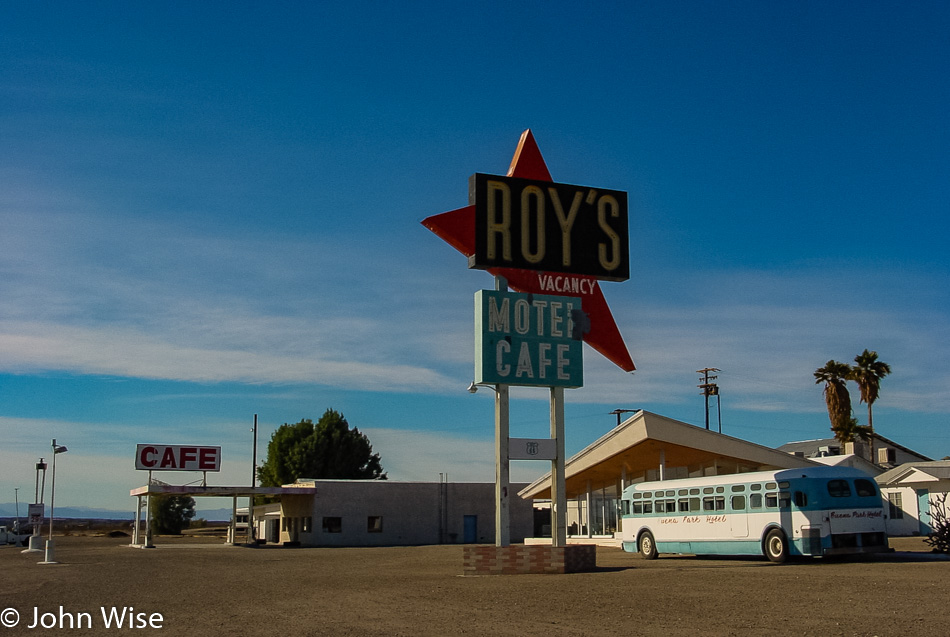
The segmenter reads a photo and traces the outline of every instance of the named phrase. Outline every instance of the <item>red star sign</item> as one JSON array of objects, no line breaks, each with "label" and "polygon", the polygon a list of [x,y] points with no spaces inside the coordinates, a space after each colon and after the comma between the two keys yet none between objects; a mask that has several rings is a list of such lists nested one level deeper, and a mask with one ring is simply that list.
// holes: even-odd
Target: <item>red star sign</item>
[{"label": "red star sign", "polygon": [[[492,268],[487,271],[494,276],[504,277],[511,289],[524,293],[551,294],[581,298],[584,310],[590,321],[590,331],[585,334],[584,339],[590,346],[625,371],[631,372],[636,369],[608,306],[597,279],[588,276],[506,268]],[[423,225],[468,258],[475,254],[475,206],[473,205],[429,217],[422,221]],[[506,176],[545,181],[553,181],[530,130],[526,130],[522,135]]]}]

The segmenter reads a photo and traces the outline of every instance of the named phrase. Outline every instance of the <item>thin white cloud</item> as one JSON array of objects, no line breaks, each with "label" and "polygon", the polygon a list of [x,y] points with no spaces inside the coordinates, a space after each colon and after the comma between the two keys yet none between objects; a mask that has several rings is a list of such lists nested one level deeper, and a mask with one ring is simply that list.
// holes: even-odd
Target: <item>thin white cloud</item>
[{"label": "thin white cloud", "polygon": [[[314,383],[349,389],[450,393],[470,378],[472,362],[472,293],[490,282],[485,273],[467,272],[461,259],[452,260],[458,271],[397,259],[384,245],[374,244],[374,260],[391,264],[370,273],[352,265],[367,260],[362,248],[315,237],[213,235],[172,222],[147,221],[89,212],[90,205],[60,197],[39,198],[8,192],[0,215],[7,232],[0,236],[0,370],[22,374],[46,370],[205,382]],[[950,379],[939,355],[950,348],[947,296],[934,273],[807,264],[778,271],[706,271],[698,281],[694,273],[671,271],[641,272],[626,285],[605,284],[605,293],[639,371],[626,375],[589,348],[585,354],[586,388],[571,392],[572,400],[591,403],[676,404],[695,400],[698,368],[722,368],[719,382],[733,409],[813,413],[822,409],[820,388],[815,388],[811,372],[830,358],[848,360],[865,347],[877,350],[895,369],[881,394],[891,407],[914,411],[950,412],[950,397],[942,390]],[[451,250],[420,230],[426,250],[451,260]],[[644,288],[640,280],[665,281],[664,290]]]}]

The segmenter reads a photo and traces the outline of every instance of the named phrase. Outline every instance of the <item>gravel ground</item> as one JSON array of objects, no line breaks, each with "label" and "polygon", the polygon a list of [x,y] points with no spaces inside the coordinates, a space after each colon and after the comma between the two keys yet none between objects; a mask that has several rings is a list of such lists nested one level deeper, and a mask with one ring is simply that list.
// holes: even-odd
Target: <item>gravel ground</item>
[{"label": "gravel ground", "polygon": [[[43,554],[23,554],[19,548],[0,546],[0,635],[129,633],[129,629],[105,628],[102,610],[132,608],[139,624],[161,616],[161,627],[132,629],[133,634],[161,631],[165,635],[566,635],[800,635],[944,635],[950,633],[950,609],[947,590],[950,560],[932,554],[919,538],[891,540],[896,553],[857,560],[809,560],[777,566],[760,559],[712,559],[668,555],[651,562],[613,548],[598,548],[598,570],[579,574],[463,577],[461,546],[317,549],[270,547],[230,547],[206,538],[156,538],[157,549],[131,549],[127,539],[70,536],[57,538],[56,565],[37,565]],[[32,628],[35,613],[56,625],[53,629]],[[69,629],[69,620],[91,623],[93,629]],[[5,628],[14,617],[9,608],[20,614],[17,626]]]}]

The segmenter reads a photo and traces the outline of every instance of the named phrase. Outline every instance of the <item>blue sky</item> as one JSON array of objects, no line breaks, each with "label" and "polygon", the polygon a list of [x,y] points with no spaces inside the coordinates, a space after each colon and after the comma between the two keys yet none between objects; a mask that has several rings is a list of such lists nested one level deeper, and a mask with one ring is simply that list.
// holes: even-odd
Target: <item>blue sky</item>
[{"label": "blue sky", "polygon": [[[55,437],[71,450],[58,461],[57,503],[133,510],[128,491],[146,478],[132,469],[135,443],[221,444],[225,465],[216,483],[249,482],[252,414],[259,414],[261,456],[274,427],[335,408],[370,437],[392,479],[492,481],[492,400],[465,392],[473,374],[473,294],[493,281],[418,223],[425,217],[467,205],[467,179],[474,172],[505,173],[522,130],[531,128],[555,180],[629,192],[631,279],[602,286],[639,371],[628,375],[587,348],[584,389],[567,391],[567,450],[574,453],[614,426],[613,408],[641,408],[703,426],[697,368],[720,367],[723,432],[769,446],[831,435],[822,395],[811,374],[830,358],[848,362],[868,347],[893,367],[875,407],[876,430],[934,459],[950,455],[950,262],[946,248],[950,204],[950,10],[945,3],[722,2],[586,3],[526,2],[447,3],[6,3],[0,18],[0,503],[32,489],[32,464]],[[512,436],[544,436],[548,430],[546,391],[520,390],[512,402]],[[546,467],[518,462],[512,477],[531,480]],[[176,473],[169,481],[187,482],[199,476]],[[856,416],[866,415],[852,387]]]}]

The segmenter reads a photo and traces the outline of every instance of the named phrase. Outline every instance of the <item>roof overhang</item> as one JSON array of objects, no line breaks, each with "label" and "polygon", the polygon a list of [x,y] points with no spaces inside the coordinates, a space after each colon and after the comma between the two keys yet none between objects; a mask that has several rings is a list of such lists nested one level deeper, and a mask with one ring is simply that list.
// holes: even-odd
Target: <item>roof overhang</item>
[{"label": "roof overhang", "polygon": [[275,487],[203,486],[150,484],[130,490],[130,496],[161,495],[185,495],[195,497],[242,497],[265,496],[301,495],[315,495],[318,491],[313,487]]},{"label": "roof overhang", "polygon": [[[566,497],[570,498],[594,490],[617,485],[621,475],[635,476],[664,464],[668,467],[692,466],[713,463],[732,464],[756,470],[782,469],[817,465],[812,461],[641,410],[630,418],[566,461],[565,474]],[[549,472],[518,493],[525,499],[545,499],[551,497],[551,473]]]}]

